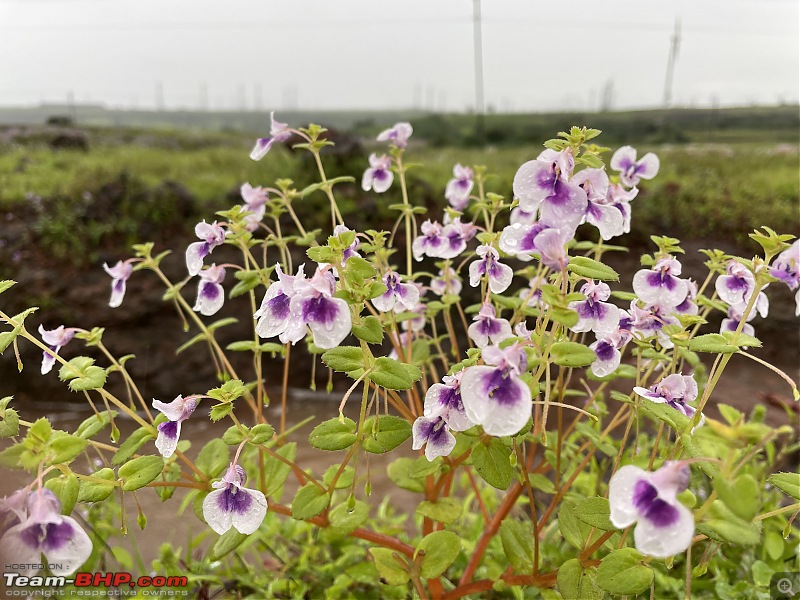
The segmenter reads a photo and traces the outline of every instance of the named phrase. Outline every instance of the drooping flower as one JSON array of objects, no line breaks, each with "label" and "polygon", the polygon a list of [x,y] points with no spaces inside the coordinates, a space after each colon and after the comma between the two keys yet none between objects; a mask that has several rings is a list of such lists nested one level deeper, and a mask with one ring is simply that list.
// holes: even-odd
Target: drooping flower
[{"label": "drooping flower", "polygon": [[225,276],[225,267],[213,264],[208,268],[199,272],[201,280],[198,286],[198,292],[196,302],[192,310],[199,312],[205,316],[209,316],[213,315],[220,310],[224,303],[224,290],[221,284]]},{"label": "drooping flower", "polygon": [[297,279],[293,282],[293,294],[290,301],[290,319],[307,325],[311,331],[315,345],[324,349],[337,347],[350,332],[352,324],[349,306],[345,300],[333,297],[336,290],[336,284],[333,274],[328,270],[322,270],[318,268],[311,280]]},{"label": "drooping flower", "polygon": [[620,172],[620,182],[627,187],[633,187],[637,185],[641,179],[652,179],[657,175],[660,164],[658,157],[654,154],[649,152],[642,157],[639,161],[636,160],[637,152],[632,146],[622,146],[614,154],[610,162],[611,168]]},{"label": "drooping flower", "polygon": [[269,198],[268,192],[262,187],[253,188],[248,182],[241,186],[240,190],[241,196],[245,203],[241,210],[247,213],[244,218],[245,227],[248,231],[253,232],[257,230],[266,210],[266,204]]},{"label": "drooping flower", "polygon": [[440,296],[447,294],[452,294],[459,295],[462,289],[462,283],[455,270],[448,266],[444,269],[441,269],[436,277],[432,278],[429,288],[435,293]]},{"label": "drooping flower", "polygon": [[685,300],[689,291],[687,282],[676,277],[681,274],[681,263],[675,259],[671,257],[659,260],[652,269],[644,269],[637,271],[633,279],[633,290],[642,301],[650,305],[657,305],[664,308],[674,308]]},{"label": "drooping flower", "polygon": [[398,275],[390,270],[384,275],[382,280],[387,289],[385,293],[373,299],[372,303],[379,311],[388,312],[400,309],[413,310],[419,302],[420,295],[419,290],[414,284],[408,283],[402,283]]},{"label": "drooping flower", "polygon": [[196,236],[204,241],[191,243],[187,248],[186,253],[186,262],[188,271],[191,276],[197,275],[201,269],[203,265],[204,258],[210,254],[215,248],[224,242],[226,235],[225,229],[215,221],[212,225],[203,221],[195,226],[195,232]]},{"label": "drooping flower", "polygon": [[678,462],[666,462],[660,469],[651,473],[632,465],[623,466],[613,475],[609,483],[610,520],[616,528],[625,528],[635,523],[634,540],[637,550],[643,554],[659,558],[667,558],[683,552],[688,548],[694,534],[695,522],[691,511],[678,501],[677,494],[687,489],[690,479],[689,465]]},{"label": "drooping flower", "polygon": [[527,212],[533,212],[538,208],[540,212],[540,220],[554,227],[567,229],[574,232],[586,213],[587,203],[586,192],[573,182],[569,181],[574,167],[574,157],[570,148],[560,152],[549,150],[543,151],[536,160],[526,162],[518,169],[513,181],[514,196],[519,199],[520,208]]},{"label": "drooping flower", "polygon": [[492,293],[499,294],[505,291],[511,283],[513,276],[513,270],[509,266],[504,264],[499,261],[499,254],[496,249],[489,245],[481,245],[476,250],[479,259],[471,263],[469,267],[470,283],[471,287],[477,287],[480,283],[483,276],[487,277],[490,289]]},{"label": "drooping flower", "polygon": [[126,283],[133,271],[132,258],[125,261],[118,261],[113,267],[109,267],[105,262],[103,267],[107,274],[112,277],[112,290],[109,305],[112,309],[120,306],[124,297],[126,289]]},{"label": "drooping flower", "polygon": [[530,388],[519,377],[527,368],[527,355],[521,344],[513,344],[503,349],[491,345],[483,349],[482,354],[485,365],[472,366],[465,369],[461,381],[461,395],[467,417],[473,422],[481,425],[487,434],[495,436],[514,435],[520,431],[531,416],[532,400]]},{"label": "drooping flower", "polygon": [[453,178],[448,181],[445,192],[445,197],[453,208],[463,212],[469,202],[469,197],[474,185],[474,175],[473,170],[458,163],[453,167]]},{"label": "drooping flower", "polygon": [[452,431],[464,431],[476,425],[467,417],[461,396],[461,381],[464,371],[460,371],[452,375],[445,375],[442,383],[433,384],[427,391],[424,402],[424,416],[431,418],[442,417]]},{"label": "drooping flower", "polygon": [[603,282],[596,284],[591,280],[582,286],[581,292],[586,296],[586,300],[570,302],[568,307],[578,313],[579,321],[569,329],[579,332],[593,331],[599,338],[611,334],[619,325],[619,309],[614,305],[605,301],[610,297],[610,287]]},{"label": "drooping flower", "polygon": [[[672,374],[666,377],[648,389],[636,386],[632,389],[639,395],[655,403],[665,403],[690,419],[695,415],[696,408],[686,403],[696,400],[698,393],[698,385],[691,375]],[[704,422],[701,415],[700,425]]]},{"label": "drooping flower", "polygon": [[588,168],[578,173],[573,177],[572,182],[578,185],[586,192],[588,202],[585,217],[585,221],[597,227],[603,240],[607,240],[624,233],[624,213],[608,201],[608,194],[609,182],[607,174],[603,169],[595,168]]},{"label": "drooping flower", "polygon": [[209,526],[217,533],[222,535],[232,527],[241,533],[247,535],[251,534],[257,530],[263,521],[267,510],[267,499],[261,491],[244,487],[245,479],[245,470],[232,462],[221,480],[212,484],[215,491],[210,492],[203,501],[203,516]]},{"label": "drooping flower", "polygon": [[362,189],[365,191],[373,190],[377,193],[382,193],[387,191],[392,184],[394,175],[390,169],[391,165],[391,160],[388,156],[384,155],[379,156],[374,153],[369,156],[369,161],[370,167],[366,169],[362,177]]},{"label": "drooping flower", "polygon": [[379,133],[376,139],[378,141],[388,141],[396,147],[404,150],[407,146],[408,140],[413,133],[413,128],[409,122],[397,122],[394,126]]},{"label": "drooping flower", "polygon": [[[727,331],[731,332],[735,332],[738,328],[743,316],[741,311],[738,309],[742,307],[732,307],[728,307],[727,318],[722,319],[720,331],[722,333]],[[753,326],[748,323],[756,317],[756,311],[751,311],[748,316],[747,321],[742,327],[741,332],[752,337],[756,334]]]},{"label": "drooping flower", "polygon": [[77,330],[74,328],[66,328],[62,325],[55,329],[51,330],[45,330],[41,324],[38,330],[45,344],[47,344],[52,353],[45,351],[43,357],[41,368],[41,374],[46,374],[51,371],[56,361],[55,357],[63,346],[70,342]]},{"label": "drooping flower", "polygon": [[536,245],[540,255],[540,262],[551,269],[558,271],[565,269],[569,261],[566,245],[573,236],[571,231],[564,229],[547,229],[536,236]]},{"label": "drooping flower", "polygon": [[258,311],[254,314],[254,318],[258,320],[256,327],[257,334],[264,339],[279,336],[280,341],[284,343],[295,343],[305,336],[305,324],[291,319],[290,301],[294,293],[294,281],[305,280],[304,265],[300,265],[295,276],[283,274],[280,264],[276,264],[276,272],[278,276],[278,281],[272,283],[268,289]]},{"label": "drooping flower", "polygon": [[153,399],[152,406],[167,417],[167,421],[161,423],[157,426],[158,434],[155,444],[161,455],[165,458],[171,457],[177,446],[180,435],[182,422],[188,419],[197,407],[197,399],[193,397],[184,398],[179,394],[172,402],[166,403]]},{"label": "drooping flower", "polygon": [[416,419],[412,426],[412,434],[413,438],[412,449],[416,450],[421,449],[425,444],[425,456],[429,461],[433,461],[436,457],[449,455],[455,446],[456,440],[452,433],[450,433],[448,424],[441,416],[432,418],[421,416]]},{"label": "drooping flower", "polygon": [[270,113],[271,126],[270,129],[270,136],[258,139],[250,155],[251,159],[257,161],[264,157],[269,151],[274,143],[280,143],[290,138],[292,133],[287,124],[275,120],[274,111]]},{"label": "drooping flower", "polygon": [[483,348],[491,344],[497,345],[504,340],[512,336],[512,332],[510,324],[507,319],[496,317],[496,311],[494,307],[491,303],[483,303],[479,312],[473,319],[474,322],[468,327],[468,335],[475,343],[478,348]]},{"label": "drooping flower", "polygon": [[38,567],[42,562],[40,558],[43,553],[46,558],[46,563],[53,575],[62,576],[72,574],[88,559],[92,551],[92,542],[88,535],[72,517],[61,515],[61,502],[51,491],[45,488],[40,489],[26,494],[24,510],[19,513],[20,522],[9,528],[0,537],[0,558],[6,564],[13,563],[20,566],[19,574],[24,575],[31,575],[38,571]]},{"label": "drooping flower", "polygon": [[[775,259],[770,269],[770,274],[783,282],[792,290],[800,288],[800,239],[797,239],[789,248],[781,252]],[[800,304],[798,304],[799,309],[800,311]]]}]

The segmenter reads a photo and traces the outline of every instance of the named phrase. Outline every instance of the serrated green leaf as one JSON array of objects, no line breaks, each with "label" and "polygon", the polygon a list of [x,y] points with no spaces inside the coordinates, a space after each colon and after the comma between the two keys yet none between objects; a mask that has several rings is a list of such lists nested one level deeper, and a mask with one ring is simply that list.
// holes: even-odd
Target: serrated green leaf
[{"label": "serrated green leaf", "polygon": [[642,555],[633,548],[623,548],[612,552],[603,559],[597,569],[596,578],[596,584],[602,589],[613,594],[635,595],[648,591],[654,577],[653,570],[642,564]]},{"label": "serrated green leaf", "polygon": [[561,565],[558,571],[557,582],[559,591],[563,600],[602,600],[605,594],[595,583],[596,571],[594,568],[584,569],[578,559],[570,559]]},{"label": "serrated green leaf", "polygon": [[394,460],[387,468],[387,473],[391,481],[399,487],[413,492],[420,493],[424,492],[425,487],[421,478],[412,476],[410,470],[415,462],[412,458],[402,457]]},{"label": "serrated green leaf", "polygon": [[761,499],[760,486],[753,476],[748,474],[738,475],[735,480],[730,481],[724,476],[718,476],[713,481],[713,485],[720,498],[732,512],[745,521],[751,521],[758,512],[761,506]]},{"label": "serrated green leaf", "polygon": [[796,499],[800,500],[800,474],[796,473],[783,472],[779,472],[768,477],[767,481],[774,486],[780,489],[780,490]]},{"label": "serrated green leaf", "polygon": [[229,554],[247,540],[248,535],[241,533],[233,527],[218,538],[209,551],[208,558],[211,561],[217,561]]},{"label": "serrated green leaf", "polygon": [[352,508],[349,508],[346,502],[339,505],[330,511],[329,518],[332,527],[348,533],[360,527],[367,519],[369,515],[369,506],[361,500],[357,500]]},{"label": "serrated green leaf", "polygon": [[142,427],[132,432],[119,448],[112,458],[111,464],[116,466],[125,462],[144,445],[147,441],[156,437],[155,431],[151,428]]},{"label": "serrated green leaf", "polygon": [[355,336],[364,341],[371,344],[378,344],[382,342],[383,338],[383,329],[379,319],[374,316],[370,315],[363,320],[361,325],[355,325],[352,327],[352,331]]},{"label": "serrated green leaf", "polygon": [[111,468],[103,468],[91,474],[91,478],[97,480],[105,480],[107,483],[85,479],[81,480],[77,500],[79,502],[97,502],[102,501],[112,494],[116,486],[116,478],[114,472]]},{"label": "serrated green leaf", "polygon": [[45,487],[49,489],[58,497],[62,504],[61,508],[62,514],[69,515],[72,511],[78,498],[80,485],[75,473],[68,473],[50,479],[45,483]]},{"label": "serrated green leaf", "polygon": [[579,256],[571,257],[567,266],[567,270],[580,276],[591,280],[612,281],[619,281],[619,274],[613,269],[603,263],[587,257]]},{"label": "serrated green leaf", "polygon": [[[266,495],[271,496],[275,495],[280,490],[291,471],[290,465],[272,456],[268,456],[265,462],[265,471],[264,476],[267,484]],[[290,464],[296,460],[297,446],[296,442],[291,442],[277,449],[275,453],[286,459]]]},{"label": "serrated green leaf", "polygon": [[480,477],[492,486],[501,490],[506,490],[514,477],[514,470],[510,462],[510,449],[504,445],[500,439],[492,438],[487,446],[482,443],[476,444],[472,451],[473,466]]},{"label": "serrated green leaf", "polygon": [[513,566],[516,573],[523,574],[532,572],[534,565],[533,529],[530,522],[505,519],[500,525],[500,536],[505,556]]},{"label": "serrated green leaf", "polygon": [[365,359],[364,355],[360,347],[353,347],[343,346],[328,350],[322,354],[322,361],[329,367],[335,371],[342,372],[349,372],[364,368]]},{"label": "serrated green leaf", "polygon": [[550,356],[554,363],[560,366],[571,367],[576,367],[587,366],[594,362],[597,358],[593,350],[582,344],[574,342],[563,341],[554,343],[551,347]]},{"label": "serrated green leaf", "polygon": [[356,434],[356,423],[352,420],[348,418],[344,418],[343,422],[337,418],[333,418],[320,424],[313,429],[309,436],[309,442],[312,447],[322,450],[331,451],[338,451],[348,448],[354,444],[358,438]]},{"label": "serrated green leaf", "polygon": [[409,389],[413,386],[414,382],[421,378],[421,370],[414,365],[403,363],[387,357],[379,357],[375,362],[373,369],[369,374],[369,378],[378,385],[388,389],[401,390]]},{"label": "serrated green leaf", "polygon": [[47,456],[50,463],[55,464],[68,463],[75,459],[85,448],[88,443],[87,440],[62,431],[54,431],[47,444],[48,452]]},{"label": "serrated green leaf", "polygon": [[729,343],[727,339],[722,335],[717,333],[713,333],[698,336],[690,340],[688,346],[689,350],[699,352],[725,354],[736,352],[738,347]]},{"label": "serrated green leaf", "polygon": [[434,501],[424,501],[419,504],[416,510],[416,513],[423,516],[442,523],[449,524],[457,520],[462,515],[462,506],[461,502],[454,498],[448,497],[444,497]]},{"label": "serrated green leaf", "polygon": [[[386,548],[373,547],[368,550],[372,556],[377,570],[381,578],[389,585],[397,586],[404,585],[409,581],[410,577],[407,569],[408,565],[403,556],[392,549]],[[404,569],[402,565],[407,566]]]},{"label": "serrated green leaf", "polygon": [[591,497],[583,500],[577,503],[573,510],[573,514],[582,521],[598,529],[608,531],[617,529],[610,521],[610,509],[608,499],[603,497]]},{"label": "serrated green leaf", "polygon": [[307,520],[319,514],[327,507],[330,500],[329,494],[312,483],[310,483],[299,489],[292,502],[291,509],[292,517],[299,520]]},{"label": "serrated green leaf", "polygon": [[75,433],[78,436],[85,439],[90,439],[100,432],[104,427],[110,423],[111,418],[115,418],[118,414],[118,411],[112,410],[98,413],[87,418],[79,425]]}]

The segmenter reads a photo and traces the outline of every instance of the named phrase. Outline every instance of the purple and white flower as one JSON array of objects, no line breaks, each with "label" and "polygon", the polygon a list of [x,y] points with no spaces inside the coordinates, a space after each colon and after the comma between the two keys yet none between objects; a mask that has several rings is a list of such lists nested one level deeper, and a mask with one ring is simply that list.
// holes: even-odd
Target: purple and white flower
[{"label": "purple and white flower", "polygon": [[736,260],[732,260],[728,262],[726,269],[726,275],[719,276],[715,283],[716,290],[720,298],[729,305],[738,305],[742,304],[746,305],[749,301],[755,289],[756,284],[754,275],[746,266]]},{"label": "purple and white flower", "polygon": [[442,225],[435,221],[427,220],[420,225],[421,234],[413,241],[412,250],[415,260],[422,261],[423,256],[439,257],[440,250],[444,243],[442,235]]},{"label": "purple and white flower", "polygon": [[463,212],[469,202],[469,197],[474,185],[474,175],[473,170],[458,163],[453,167],[453,178],[448,181],[445,192],[445,197],[453,208]]},{"label": "purple and white flower", "polygon": [[638,334],[645,338],[656,336],[660,345],[666,349],[672,348],[674,344],[668,334],[664,331],[664,327],[668,325],[678,325],[679,321],[675,317],[668,313],[672,309],[666,309],[659,305],[649,305],[643,308],[638,306],[637,301],[635,300],[631,302],[629,331],[634,334]]},{"label": "purple and white flower", "polygon": [[441,416],[447,423],[450,430],[457,431],[464,431],[476,425],[467,417],[461,396],[461,381],[464,371],[460,371],[452,375],[445,375],[442,383],[433,384],[427,391],[424,402],[424,416],[433,419]]},{"label": "purple and white flower", "polygon": [[373,153],[369,157],[370,168],[366,169],[362,177],[362,189],[365,191],[373,190],[377,193],[382,193],[387,191],[392,184],[394,175],[390,169],[391,165],[391,161],[390,157],[383,155],[379,156]]},{"label": "purple and white flower", "polygon": [[413,133],[413,128],[409,122],[398,122],[391,128],[384,130],[377,136],[376,140],[381,142],[384,141],[388,141],[396,147],[400,149],[405,149],[407,146],[408,140]]},{"label": "purple and white flower", "polygon": [[225,267],[213,264],[208,268],[199,272],[201,280],[198,286],[198,292],[196,301],[193,310],[207,316],[213,315],[220,310],[224,303],[224,290],[221,284],[225,277]]},{"label": "purple and white flower", "polygon": [[504,340],[512,336],[512,332],[510,324],[507,319],[496,317],[496,311],[494,307],[491,303],[483,303],[478,314],[473,319],[474,322],[468,327],[468,335],[475,343],[478,348],[484,348],[491,344],[497,345]]},{"label": "purple and white flower", "polygon": [[530,279],[528,287],[520,290],[518,295],[529,308],[545,308],[547,307],[546,303],[542,301],[542,291],[541,286],[546,283],[546,279],[539,277],[535,277]]},{"label": "purple and white flower", "polygon": [[462,283],[460,278],[452,267],[448,266],[439,271],[438,275],[431,280],[429,288],[437,295],[440,296],[447,294],[452,294],[459,295],[462,289]]},{"label": "purple and white flower", "polygon": [[245,479],[245,471],[241,466],[231,463],[221,481],[211,484],[215,491],[210,492],[203,501],[203,516],[209,526],[217,533],[222,535],[232,527],[241,533],[247,535],[254,533],[259,527],[263,521],[267,511],[267,501],[265,495],[260,491],[244,487]]},{"label": "purple and white flower", "polygon": [[518,170],[513,181],[514,196],[519,199],[520,208],[527,212],[533,212],[538,208],[540,212],[540,220],[554,227],[567,229],[573,232],[584,217],[587,206],[586,192],[574,182],[569,181],[574,167],[574,157],[570,148],[560,152],[545,150],[535,160],[524,163]]},{"label": "purple and white flower", "polygon": [[797,239],[790,247],[779,254],[775,259],[770,269],[770,274],[783,282],[788,286],[790,290],[798,290],[795,296],[796,306],[796,315],[800,316],[800,239]]},{"label": "purple and white flower", "polygon": [[420,293],[416,285],[409,283],[402,283],[400,278],[397,274],[390,270],[384,275],[382,280],[388,290],[381,295],[371,300],[376,309],[382,312],[388,312],[400,310],[412,310],[419,304]]},{"label": "purple and white flower", "polygon": [[690,279],[686,280],[687,286],[687,294],[684,300],[673,309],[673,313],[684,315],[698,315],[698,308],[696,301],[698,290],[697,283]]},{"label": "purple and white flower", "polygon": [[416,450],[421,449],[425,444],[425,455],[428,460],[431,461],[440,456],[448,456],[452,451],[457,441],[451,432],[448,424],[442,416],[430,418],[423,416],[416,419],[412,426],[412,434],[413,438],[412,449]]},{"label": "purple and white flower", "polygon": [[112,277],[112,290],[109,305],[112,309],[120,306],[124,298],[126,287],[126,283],[133,271],[132,258],[125,261],[118,261],[112,268],[104,263],[103,267],[107,274]]},{"label": "purple and white flower", "polygon": [[673,308],[685,301],[689,290],[687,282],[676,277],[681,274],[681,263],[669,256],[658,261],[652,269],[644,269],[637,271],[633,279],[633,290],[642,301],[650,305],[657,305],[664,308]]},{"label": "purple and white flower", "polygon": [[258,320],[256,327],[257,334],[264,339],[279,336],[280,341],[284,343],[295,343],[305,336],[305,324],[291,319],[290,301],[294,294],[294,281],[305,280],[304,265],[300,265],[295,276],[283,274],[280,264],[276,264],[276,272],[278,276],[278,281],[272,283],[268,289],[258,311],[254,314],[254,318]]},{"label": "purple and white flower", "polygon": [[637,185],[641,179],[646,179],[650,180],[656,176],[659,170],[660,162],[657,156],[652,153],[647,153],[638,161],[636,160],[637,152],[632,146],[623,146],[616,151],[612,157],[610,164],[611,168],[620,172],[620,182],[627,187],[633,187]]},{"label": "purple and white flower", "polygon": [[513,276],[513,270],[508,266],[499,261],[499,252],[490,245],[480,245],[476,250],[479,259],[471,263],[469,267],[470,283],[471,287],[477,287],[480,283],[483,276],[487,277],[491,293],[500,294],[506,290],[511,283]]},{"label": "purple and white flower", "polygon": [[477,234],[477,228],[471,223],[462,223],[459,217],[452,219],[445,215],[444,222],[444,226],[441,233],[442,243],[438,248],[436,257],[447,259],[455,258],[465,250],[468,242]]},{"label": "purple and white flower", "polygon": [[526,262],[533,259],[533,255],[539,253],[537,246],[537,237],[543,232],[552,228],[548,225],[544,223],[535,221],[529,224],[515,223],[509,225],[504,228],[499,239],[499,246],[502,251],[519,259]]},{"label": "purple and white flower", "polygon": [[165,458],[171,457],[177,446],[180,436],[182,422],[188,419],[197,407],[197,399],[193,397],[184,398],[179,394],[172,402],[166,403],[153,399],[152,406],[167,417],[167,421],[160,423],[157,427],[158,433],[155,444],[161,455]]},{"label": "purple and white flower", "polygon": [[257,161],[263,158],[269,151],[274,143],[280,143],[287,140],[292,136],[292,132],[287,124],[275,120],[274,111],[270,113],[271,126],[270,129],[270,136],[258,139],[250,155],[251,159]]},{"label": "purple and white flower", "polygon": [[606,203],[616,208],[622,214],[623,220],[623,233],[630,233],[631,213],[631,209],[630,202],[637,196],[639,192],[638,188],[633,188],[626,190],[621,184],[610,183],[609,185]]},{"label": "purple and white flower", "polygon": [[77,329],[73,328],[66,328],[62,325],[55,329],[51,330],[45,330],[41,324],[38,329],[43,341],[49,347],[50,352],[44,351],[41,369],[41,375],[49,373],[52,369],[56,361],[55,357],[63,346],[64,346],[72,340]]},{"label": "purple and white flower", "polygon": [[527,369],[527,355],[523,346],[519,344],[513,344],[503,349],[493,346],[483,348],[482,355],[485,365],[472,366],[465,369],[461,381],[461,395],[467,417],[473,422],[481,425],[487,434],[495,436],[514,435],[520,431],[531,417],[532,397],[530,388],[519,378]]},{"label": "purple and white flower", "polygon": [[336,290],[336,283],[333,274],[328,270],[323,270],[318,268],[311,280],[297,279],[293,282],[293,294],[290,301],[290,319],[307,325],[311,331],[315,345],[324,349],[337,347],[350,332],[352,324],[351,315],[349,306],[345,300],[333,297]]},{"label": "purple and white flower", "polygon": [[[639,395],[655,403],[667,404],[687,417],[692,418],[695,414],[696,408],[686,403],[695,401],[698,394],[698,385],[691,375],[672,374],[666,377],[648,389],[636,386],[632,389]],[[704,420],[701,415],[699,426],[703,424]]]},{"label": "purple and white flower", "polygon": [[32,575],[38,571],[38,565],[43,564],[40,558],[43,553],[50,570],[55,576],[65,576],[73,573],[90,557],[92,550],[92,541],[75,519],[61,514],[61,501],[46,487],[26,494],[24,509],[17,512],[18,523],[7,529],[0,537],[0,558],[6,564],[13,563],[20,566],[19,575]]},{"label": "purple and white flower", "polygon": [[242,207],[242,211],[247,213],[244,217],[245,228],[252,233],[258,229],[259,224],[262,220],[266,210],[266,204],[269,198],[268,192],[262,187],[252,187],[248,182],[241,186],[240,190],[241,196],[246,205]]},{"label": "purple and white flower", "polygon": [[540,262],[551,269],[558,271],[564,270],[569,261],[569,258],[566,246],[574,234],[570,231],[566,229],[547,229],[536,236],[536,245],[540,255]]},{"label": "purple and white flower", "polygon": [[666,462],[660,469],[651,473],[632,465],[623,466],[615,472],[609,483],[610,520],[615,527],[624,528],[637,523],[634,533],[634,541],[637,549],[643,554],[659,558],[667,558],[683,552],[688,548],[694,534],[695,522],[691,511],[678,501],[677,494],[687,489],[690,479],[690,471],[688,465],[678,462]]},{"label": "purple and white flower", "polygon": [[226,235],[226,231],[221,225],[216,222],[209,224],[204,221],[197,224],[195,228],[195,233],[198,238],[204,241],[191,243],[187,248],[186,253],[186,262],[188,271],[191,276],[197,275],[200,271],[203,265],[204,258],[210,254],[218,246],[224,242]]},{"label": "purple and white flower", "polygon": [[607,240],[624,233],[624,213],[608,201],[608,194],[609,182],[607,174],[603,169],[589,168],[578,173],[573,177],[572,182],[580,186],[586,193],[588,202],[585,217],[585,221],[597,227],[603,240]]},{"label": "purple and white flower", "polygon": [[601,338],[597,340],[588,347],[595,352],[596,359],[590,366],[592,373],[598,377],[604,377],[611,374],[619,367],[621,359],[620,342],[620,335],[613,333],[608,336]]},{"label": "purple and white flower", "polygon": [[[354,240],[343,252],[343,263],[345,262],[351,257],[355,256],[360,257],[358,250],[360,243],[360,241],[357,234]],[[333,236],[339,236],[344,233],[352,231],[345,224],[337,224],[333,230]]]},{"label": "purple and white flower", "polygon": [[598,337],[609,335],[618,327],[620,314],[618,307],[605,301],[610,297],[610,287],[603,282],[596,284],[591,280],[582,286],[581,293],[586,296],[586,300],[570,302],[568,307],[578,313],[579,320],[570,330],[577,332],[593,331]]},{"label": "purple and white flower", "polygon": [[[734,307],[732,306],[728,308],[727,317],[728,318],[722,319],[720,331],[722,333],[727,331],[731,332],[735,332],[738,328],[743,316],[741,310],[744,307]],[[751,311],[748,316],[747,321],[742,327],[741,332],[752,337],[756,334],[753,326],[748,323],[756,317],[756,311]]]}]

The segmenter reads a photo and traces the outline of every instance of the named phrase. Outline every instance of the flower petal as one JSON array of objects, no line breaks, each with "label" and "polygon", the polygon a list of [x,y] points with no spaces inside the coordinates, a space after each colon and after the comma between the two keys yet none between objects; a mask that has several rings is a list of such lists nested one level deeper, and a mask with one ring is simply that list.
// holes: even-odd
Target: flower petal
[{"label": "flower petal", "polygon": [[641,468],[631,465],[626,465],[616,471],[609,482],[608,493],[610,512],[610,519],[613,525],[618,528],[624,528],[635,522],[639,517],[639,512],[633,502],[634,490],[637,483],[642,480],[647,480],[648,474]]}]

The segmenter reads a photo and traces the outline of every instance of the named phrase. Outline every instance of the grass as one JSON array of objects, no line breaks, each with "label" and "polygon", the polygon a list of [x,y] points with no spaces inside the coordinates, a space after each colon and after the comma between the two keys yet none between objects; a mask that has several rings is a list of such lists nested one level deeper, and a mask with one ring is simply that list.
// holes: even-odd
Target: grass
[{"label": "grass", "polygon": [[[510,198],[512,178],[520,164],[537,156],[544,140],[572,122],[611,127],[598,141],[609,145],[632,144],[642,153],[653,150],[661,157],[661,172],[653,182],[645,182],[641,195],[633,203],[633,237],[643,240],[653,232],[681,238],[722,238],[742,243],[753,228],[766,224],[781,232],[800,234],[797,133],[781,127],[792,118],[782,109],[743,111],[675,111],[667,120],[664,113],[629,113],[613,115],[581,115],[494,116],[487,119],[487,132],[504,130],[503,142],[481,149],[468,144],[474,122],[467,116],[435,117],[439,121],[414,123],[416,130],[407,160],[423,165],[410,173],[411,202],[431,208],[437,216],[444,204],[443,191],[455,163],[486,166],[490,175],[486,188]],[[0,147],[0,209],[26,215],[31,241],[60,258],[67,256],[78,262],[96,260],[97,249],[152,239],[165,231],[190,231],[193,223],[235,203],[238,188],[245,180],[254,185],[273,185],[277,178],[292,178],[299,189],[317,180],[315,167],[302,155],[276,147],[262,162],[252,162],[248,156],[254,137],[246,133],[164,129],[122,129],[88,128],[89,151],[52,151],[47,143],[53,132],[37,128]],[[384,196],[362,193],[357,183],[337,188],[344,214],[353,213],[352,227],[391,227],[394,215],[385,207],[400,200],[397,185]],[[295,206],[311,227],[329,228],[326,201],[318,193]],[[384,147],[369,141],[364,151],[328,167],[329,176],[348,174],[359,179],[369,151],[384,151]],[[664,131],[677,132],[678,139],[706,141],[687,143],[663,143]],[[461,145],[438,146],[438,137],[449,131]],[[372,126],[366,120],[356,129],[366,136]],[[166,181],[178,183],[182,188],[163,186]],[[525,134],[526,143],[513,142]]]}]

